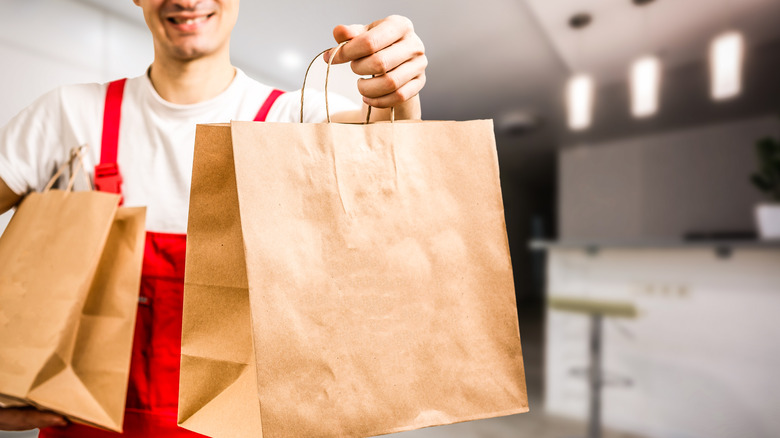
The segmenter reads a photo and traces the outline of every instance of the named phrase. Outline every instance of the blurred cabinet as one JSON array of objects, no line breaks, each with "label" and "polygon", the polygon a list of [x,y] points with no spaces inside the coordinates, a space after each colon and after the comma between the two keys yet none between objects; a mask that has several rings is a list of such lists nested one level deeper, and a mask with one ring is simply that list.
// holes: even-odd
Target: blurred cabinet
[{"label": "blurred cabinet", "polygon": [[[603,394],[603,423],[608,427],[654,437],[780,437],[780,379],[776,378],[780,362],[780,242],[736,247],[725,257],[706,247],[685,245],[660,247],[603,247],[596,251],[586,251],[577,246],[555,245],[548,247],[548,296],[574,297],[630,301],[636,304],[640,315],[634,320],[606,320],[604,326],[604,369],[629,378],[634,382],[628,387],[605,388]],[[588,396],[585,380],[572,373],[573,369],[586,367],[588,358],[588,320],[585,316],[551,310],[546,313],[545,407],[549,413],[585,419]]]}]

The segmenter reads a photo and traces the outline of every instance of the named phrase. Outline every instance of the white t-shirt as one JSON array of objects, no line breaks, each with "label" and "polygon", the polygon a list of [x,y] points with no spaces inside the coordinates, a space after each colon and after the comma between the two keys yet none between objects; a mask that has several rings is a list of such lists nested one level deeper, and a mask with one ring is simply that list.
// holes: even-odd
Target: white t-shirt
[{"label": "white t-shirt", "polygon": [[[238,69],[234,80],[226,90],[211,100],[191,105],[179,105],[162,100],[146,74],[128,80],[125,86],[119,134],[118,163],[123,179],[124,206],[147,206],[147,230],[168,233],[186,233],[195,132],[196,124],[253,119],[273,88],[253,80]],[[91,174],[100,156],[103,116],[107,84],[80,84],[60,87],[44,95],[14,118],[0,130],[0,177],[17,194],[42,190],[61,163],[67,161],[71,149],[80,145],[88,145],[87,168]],[[268,122],[299,122],[300,91],[283,94],[276,100],[267,117]],[[323,93],[306,89],[305,122],[322,122],[326,118]],[[328,98],[332,113],[358,109],[357,105],[342,96],[332,95]]]}]

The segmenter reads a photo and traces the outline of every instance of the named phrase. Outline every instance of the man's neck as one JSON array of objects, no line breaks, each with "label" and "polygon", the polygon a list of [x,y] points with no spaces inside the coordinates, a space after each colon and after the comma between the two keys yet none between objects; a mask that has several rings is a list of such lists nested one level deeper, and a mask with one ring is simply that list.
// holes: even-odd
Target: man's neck
[{"label": "man's neck", "polygon": [[228,88],[235,76],[237,70],[230,64],[229,57],[211,58],[204,58],[185,62],[156,57],[149,71],[150,80],[158,94],[166,101],[177,104],[193,104],[208,100],[215,97]]}]

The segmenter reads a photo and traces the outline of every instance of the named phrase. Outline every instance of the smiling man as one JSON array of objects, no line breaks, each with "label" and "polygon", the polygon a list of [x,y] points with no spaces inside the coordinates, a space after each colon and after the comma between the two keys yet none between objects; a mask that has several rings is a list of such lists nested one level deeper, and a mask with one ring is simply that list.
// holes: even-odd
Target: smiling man
[{"label": "smiling man", "polygon": [[[239,0],[133,0],[142,10],[154,42],[154,60],[144,76],[105,83],[60,87],[39,99],[0,130],[0,214],[17,204],[25,193],[42,189],[57,167],[68,157],[71,147],[90,144],[89,158],[95,166],[94,179],[99,190],[122,193],[125,205],[147,206],[147,241],[124,424],[125,437],[186,437],[199,436],[176,426],[184,256],[195,124],[239,120],[297,122],[300,105],[300,91],[285,93],[255,81],[231,64],[229,52],[230,35],[238,16]],[[335,26],[333,33],[336,42],[349,41],[332,62],[350,62],[354,73],[375,77],[357,80],[364,103],[379,109],[371,114],[374,120],[388,117],[390,107],[394,107],[396,119],[420,118],[419,92],[424,85],[427,62],[422,43],[407,18],[393,16],[365,25]],[[31,409],[0,409],[0,430],[22,430],[42,427],[41,437],[105,437],[119,435],[85,426],[68,423],[60,416]],[[331,107],[339,112],[334,118],[341,121],[362,121],[365,108],[358,109],[345,99],[331,98]],[[307,122],[321,122],[326,114],[315,97],[306,102]]]}]

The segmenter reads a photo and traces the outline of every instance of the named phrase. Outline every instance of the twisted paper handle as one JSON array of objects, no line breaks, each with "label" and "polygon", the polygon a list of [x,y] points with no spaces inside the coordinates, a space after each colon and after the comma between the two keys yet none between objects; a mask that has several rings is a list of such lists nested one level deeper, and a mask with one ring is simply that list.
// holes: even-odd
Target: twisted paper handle
[{"label": "twisted paper handle", "polygon": [[[327,122],[331,123],[328,100],[328,84],[331,64],[336,55],[348,41],[344,41],[338,45],[329,59],[325,79],[325,101]],[[303,84],[301,92],[300,123],[303,123],[304,109],[304,94],[306,81],[311,67],[316,60],[318,58],[331,49],[326,49],[314,57],[308,66],[305,73]],[[364,125],[369,123],[372,108],[369,104],[367,111],[366,119]],[[394,109],[392,106],[390,110],[391,122],[394,122]]]},{"label": "twisted paper handle", "polygon": [[84,163],[83,154],[87,148],[86,144],[81,146],[71,149],[69,160],[62,164],[46,185],[43,191],[44,193],[50,191],[56,181],[63,173],[66,167],[72,166],[74,160],[78,160],[79,167],[73,171],[72,171],[65,191],[71,192],[75,182],[76,175],[81,172],[88,186],[92,190],[93,188],[92,183],[88,176],[86,168]]}]

